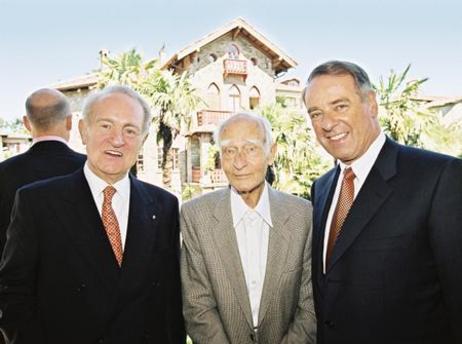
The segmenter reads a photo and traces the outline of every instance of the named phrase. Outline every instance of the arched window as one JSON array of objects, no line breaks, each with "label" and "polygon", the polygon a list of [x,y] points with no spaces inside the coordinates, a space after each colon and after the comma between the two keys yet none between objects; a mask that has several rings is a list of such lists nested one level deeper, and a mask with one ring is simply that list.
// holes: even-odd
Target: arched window
[{"label": "arched window", "polygon": [[220,90],[216,84],[215,83],[211,83],[208,88],[207,93],[206,101],[207,103],[208,109],[213,110],[220,110]]},{"label": "arched window", "polygon": [[240,110],[240,102],[241,94],[239,89],[236,85],[232,85],[229,90],[228,95],[229,102],[228,105],[228,109],[231,111],[236,112]]},{"label": "arched window", "polygon": [[208,55],[208,58],[209,62],[215,62],[217,59],[217,55],[213,53],[212,53]]},{"label": "arched window", "polygon": [[239,49],[236,44],[230,44],[228,47],[228,55],[230,59],[238,59],[239,55]]},{"label": "arched window", "polygon": [[252,110],[258,107],[260,102],[260,93],[257,87],[253,86],[250,90],[249,97],[249,106],[251,110]]},{"label": "arched window", "polygon": [[198,138],[196,137],[192,137],[191,140],[191,164],[192,168],[196,168],[199,169],[200,167],[200,142]]}]

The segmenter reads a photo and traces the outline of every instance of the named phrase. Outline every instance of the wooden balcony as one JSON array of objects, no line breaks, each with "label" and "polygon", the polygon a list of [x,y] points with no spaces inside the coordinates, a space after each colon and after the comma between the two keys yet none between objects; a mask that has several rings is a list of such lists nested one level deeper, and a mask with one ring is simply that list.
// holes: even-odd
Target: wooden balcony
[{"label": "wooden balcony", "polygon": [[231,59],[225,59],[224,62],[224,76],[225,78],[230,75],[233,75],[242,76],[245,80],[247,76],[247,61],[245,60]]},{"label": "wooden balcony", "polygon": [[[227,184],[228,182],[227,178],[222,169],[215,169],[215,170],[208,172],[208,174],[210,178],[210,182],[213,184]],[[192,173],[192,182],[195,183],[199,183],[201,182],[201,178],[200,169],[198,168],[194,168],[193,166]]]},{"label": "wooden balcony", "polygon": [[202,110],[197,112],[197,125],[198,127],[209,126],[217,126],[221,121],[225,120],[230,117],[233,113],[230,111],[224,111],[206,110]]},{"label": "wooden balcony", "polygon": [[211,177],[212,183],[217,184],[227,184],[228,182],[228,181],[225,174],[222,169],[215,169],[215,170],[211,172]]}]

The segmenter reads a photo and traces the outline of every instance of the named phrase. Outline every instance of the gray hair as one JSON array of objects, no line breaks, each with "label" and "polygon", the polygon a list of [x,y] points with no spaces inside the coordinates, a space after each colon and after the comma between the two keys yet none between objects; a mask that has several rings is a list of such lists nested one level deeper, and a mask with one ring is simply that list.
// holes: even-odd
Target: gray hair
[{"label": "gray hair", "polygon": [[356,64],[350,62],[344,61],[333,60],[324,63],[316,67],[310,74],[307,81],[307,85],[304,89],[302,93],[302,100],[304,101],[306,95],[307,89],[309,85],[316,77],[324,75],[336,75],[334,76],[350,75],[354,80],[356,86],[362,97],[364,97],[369,91],[373,91],[373,87],[367,74],[361,67]]},{"label": "gray hair", "polygon": [[142,108],[144,117],[143,120],[143,125],[142,129],[143,133],[147,133],[152,119],[152,116],[150,108],[147,102],[135,91],[128,86],[118,85],[113,85],[96,92],[87,97],[84,104],[82,114],[85,121],[89,120],[92,114],[92,109],[93,105],[104,97],[109,95],[116,94],[121,94],[125,95],[134,100],[137,101]]},{"label": "gray hair", "polygon": [[213,137],[215,142],[221,150],[221,135],[224,129],[229,125],[235,121],[241,119],[250,120],[258,123],[264,134],[264,138],[263,147],[266,154],[269,154],[273,142],[272,139],[272,128],[270,122],[264,117],[260,115],[254,113],[248,112],[240,112],[234,114],[230,117],[219,124],[219,126],[215,129]]},{"label": "gray hair", "polygon": [[43,88],[34,92],[27,98],[25,103],[26,113],[27,116],[32,125],[41,130],[48,130],[58,123],[64,120],[68,117],[72,115],[69,102],[64,94],[55,89]]}]

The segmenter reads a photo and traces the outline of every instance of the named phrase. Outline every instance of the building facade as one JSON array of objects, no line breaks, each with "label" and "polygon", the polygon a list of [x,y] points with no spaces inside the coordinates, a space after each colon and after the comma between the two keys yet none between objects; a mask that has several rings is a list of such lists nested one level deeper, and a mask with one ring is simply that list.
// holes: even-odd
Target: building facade
[{"label": "building facade", "polygon": [[[184,185],[195,186],[204,191],[227,185],[227,181],[222,171],[216,149],[213,145],[213,133],[219,122],[240,111],[252,111],[264,104],[274,103],[278,97],[283,97],[291,107],[302,109],[300,96],[302,88],[298,79],[281,80],[280,76],[297,65],[296,61],[284,53],[242,18],[238,18],[182,49],[163,62],[161,68],[171,70],[177,74],[187,73],[198,95],[203,101],[202,106],[193,114],[189,131],[179,134],[173,144],[173,165],[172,188],[179,193]],[[162,186],[161,156],[162,147],[157,146],[155,128],[152,128],[150,135],[145,143],[137,165],[138,178]],[[84,98],[96,89],[98,81],[97,74],[90,74],[71,80],[59,83],[53,86],[67,95],[70,99],[75,122],[79,121]],[[71,136],[71,146],[78,151],[84,152],[78,133],[74,132]],[[76,132],[77,123],[74,126]]]}]

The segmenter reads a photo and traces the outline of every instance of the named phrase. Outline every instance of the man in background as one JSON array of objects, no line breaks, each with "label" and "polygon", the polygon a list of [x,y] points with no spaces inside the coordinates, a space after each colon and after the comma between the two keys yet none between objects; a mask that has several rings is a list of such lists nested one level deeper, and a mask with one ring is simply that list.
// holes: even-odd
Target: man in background
[{"label": "man in background", "polygon": [[6,238],[6,230],[10,221],[10,215],[17,189],[27,184],[44,179],[73,172],[84,164],[86,157],[70,149],[67,144],[72,126],[72,117],[69,103],[65,96],[57,90],[44,88],[36,91],[29,96],[26,101],[26,114],[23,118],[24,124],[31,135],[33,140],[32,145],[28,151],[8,159],[0,163],[0,257],[4,247]]}]

